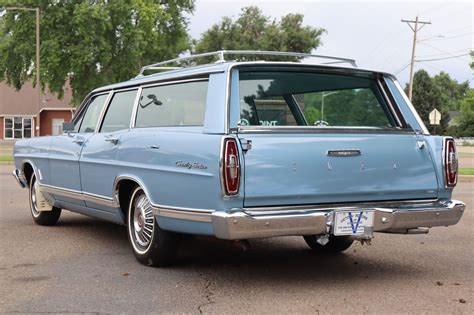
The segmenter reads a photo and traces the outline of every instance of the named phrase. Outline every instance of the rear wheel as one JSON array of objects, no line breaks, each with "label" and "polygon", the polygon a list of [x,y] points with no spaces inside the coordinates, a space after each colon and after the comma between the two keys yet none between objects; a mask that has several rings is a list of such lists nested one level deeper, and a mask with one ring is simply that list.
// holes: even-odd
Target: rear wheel
[{"label": "rear wheel", "polygon": [[153,214],[151,203],[141,187],[137,187],[132,194],[129,205],[127,221],[128,236],[135,256],[138,261],[144,265],[160,267],[170,265],[174,262],[176,254],[176,238],[172,233],[162,230],[158,225]]},{"label": "rear wheel", "polygon": [[38,196],[41,192],[38,191],[38,185],[35,174],[33,173],[30,180],[29,191],[29,201],[31,214],[36,224],[44,226],[51,226],[55,225],[58,221],[60,217],[61,213],[61,209],[56,207],[52,207],[51,210],[45,211],[40,211],[37,204],[38,200]]},{"label": "rear wheel", "polygon": [[344,236],[338,236],[330,235],[328,244],[322,245],[317,241],[320,236],[314,235],[304,236],[304,239],[309,246],[314,250],[321,252],[328,253],[339,253],[344,251],[348,249],[352,245],[353,241],[350,237]]}]

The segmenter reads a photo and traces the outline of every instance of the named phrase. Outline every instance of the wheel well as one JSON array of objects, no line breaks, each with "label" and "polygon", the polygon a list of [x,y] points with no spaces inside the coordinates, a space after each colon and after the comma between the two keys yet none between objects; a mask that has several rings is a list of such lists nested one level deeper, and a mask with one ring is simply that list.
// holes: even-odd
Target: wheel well
[{"label": "wheel well", "polygon": [[118,191],[118,199],[120,208],[123,215],[126,220],[127,217],[127,213],[130,201],[130,198],[135,188],[135,187],[139,186],[136,182],[132,180],[124,179],[119,182],[117,187]]},{"label": "wheel well", "polygon": [[31,164],[29,163],[25,163],[23,167],[23,173],[28,184],[29,185],[30,183],[31,177],[34,172],[34,170]]}]

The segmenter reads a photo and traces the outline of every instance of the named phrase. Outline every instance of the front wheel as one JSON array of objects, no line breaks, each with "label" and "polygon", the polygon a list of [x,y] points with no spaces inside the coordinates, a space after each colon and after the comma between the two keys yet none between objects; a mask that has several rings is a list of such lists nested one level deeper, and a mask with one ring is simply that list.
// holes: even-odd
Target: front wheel
[{"label": "front wheel", "polygon": [[159,267],[171,265],[174,261],[176,254],[176,239],[172,233],[162,230],[158,225],[153,214],[151,203],[141,187],[137,187],[132,193],[129,206],[127,222],[128,236],[130,242],[136,259],[141,263],[148,266],[154,266]]},{"label": "front wheel", "polygon": [[328,253],[339,253],[344,251],[348,249],[353,243],[353,239],[349,237],[345,236],[338,236],[330,235],[328,243],[324,245],[320,244],[317,240],[318,240],[319,236],[315,235],[310,235],[308,236],[304,236],[304,239],[309,246],[314,250],[321,252]]},{"label": "front wheel", "polygon": [[29,201],[31,214],[35,223],[42,226],[51,226],[55,225],[58,221],[60,217],[61,213],[61,209],[56,207],[52,207],[51,210],[45,211],[39,211],[37,202],[38,200],[38,196],[41,192],[38,191],[38,185],[35,174],[33,173],[30,179],[29,192]]}]

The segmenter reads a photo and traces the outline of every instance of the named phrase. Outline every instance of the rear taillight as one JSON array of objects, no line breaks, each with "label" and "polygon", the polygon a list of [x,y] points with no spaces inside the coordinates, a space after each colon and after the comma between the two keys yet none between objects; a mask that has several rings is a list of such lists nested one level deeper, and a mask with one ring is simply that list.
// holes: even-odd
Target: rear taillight
[{"label": "rear taillight", "polygon": [[225,138],[223,144],[222,166],[221,170],[222,182],[224,193],[226,195],[233,195],[238,194],[240,183],[240,165],[239,154],[236,140],[232,138]]},{"label": "rear taillight", "polygon": [[458,159],[454,139],[450,138],[445,138],[444,143],[444,164],[445,180],[446,186],[451,188],[456,186],[457,182],[458,166]]}]

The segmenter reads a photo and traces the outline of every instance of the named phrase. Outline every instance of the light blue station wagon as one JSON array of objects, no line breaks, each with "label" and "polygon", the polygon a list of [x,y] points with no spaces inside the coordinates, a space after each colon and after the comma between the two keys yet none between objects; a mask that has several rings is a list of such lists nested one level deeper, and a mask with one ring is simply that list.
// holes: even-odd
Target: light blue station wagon
[{"label": "light blue station wagon", "polygon": [[[150,266],[165,266],[174,262],[178,233],[214,236],[221,239],[235,240],[294,235],[302,236],[313,250],[328,252],[342,252],[355,240],[370,241],[375,232],[411,234],[426,233],[430,227],[456,225],[466,208],[462,202],[450,199],[457,180],[457,155],[453,138],[430,135],[397,80],[390,74],[358,69],[351,59],[293,53],[234,51],[221,51],[172,60],[144,67],[138,77],[126,82],[98,88],[87,96],[70,124],[65,124],[63,135],[18,141],[14,147],[15,165],[14,175],[22,187],[28,187],[31,212],[34,221],[41,225],[55,225],[63,209],[126,225],[131,246],[138,261]],[[266,55],[293,61],[225,61],[226,55]],[[217,57],[217,63],[168,69],[165,65],[194,61],[200,57]],[[315,57],[327,62],[317,64],[297,61]],[[142,73],[154,70],[162,72],[146,75]],[[344,62],[353,64],[348,67],[338,66]]]}]

